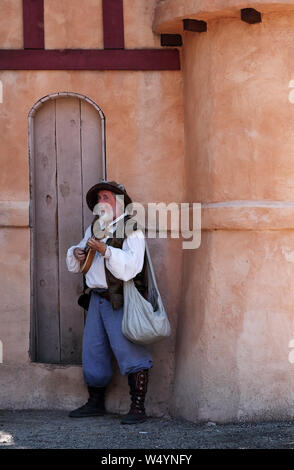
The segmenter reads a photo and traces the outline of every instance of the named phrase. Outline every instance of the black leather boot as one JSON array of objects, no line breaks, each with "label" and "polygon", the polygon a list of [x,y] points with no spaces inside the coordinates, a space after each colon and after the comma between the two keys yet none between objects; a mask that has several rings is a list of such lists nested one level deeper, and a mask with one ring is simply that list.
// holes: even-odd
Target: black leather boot
[{"label": "black leather boot", "polygon": [[101,416],[106,413],[105,406],[105,401],[104,399],[106,387],[92,387],[88,386],[89,398],[86,404],[74,410],[69,413],[69,417],[79,418],[82,417]]},{"label": "black leather boot", "polygon": [[128,383],[130,387],[131,402],[131,406],[128,414],[123,417],[121,424],[135,424],[140,423],[146,421],[147,417],[145,413],[144,403],[145,397],[147,391],[148,377],[148,369],[142,369],[142,370],[132,373],[128,375]]}]

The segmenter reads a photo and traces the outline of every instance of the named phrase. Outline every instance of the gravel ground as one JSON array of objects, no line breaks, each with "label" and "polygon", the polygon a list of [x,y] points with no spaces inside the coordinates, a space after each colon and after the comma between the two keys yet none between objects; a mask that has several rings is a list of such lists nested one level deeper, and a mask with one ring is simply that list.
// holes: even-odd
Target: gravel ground
[{"label": "gravel ground", "polygon": [[18,410],[14,411],[2,410],[0,414],[0,449],[279,449],[294,449],[294,422],[239,423],[235,424],[217,424],[213,423],[197,424],[178,418],[150,418],[144,423],[137,425],[120,425],[120,415],[111,414],[101,417],[74,419],[67,417],[68,412],[63,410]]}]

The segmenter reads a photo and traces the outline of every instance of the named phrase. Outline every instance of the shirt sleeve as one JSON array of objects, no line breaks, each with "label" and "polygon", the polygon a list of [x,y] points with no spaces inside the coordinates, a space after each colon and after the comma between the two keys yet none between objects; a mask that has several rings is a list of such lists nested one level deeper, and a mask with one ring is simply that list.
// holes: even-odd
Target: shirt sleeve
[{"label": "shirt sleeve", "polygon": [[145,248],[145,239],[142,230],[138,230],[133,232],[124,240],[122,249],[109,246],[109,257],[105,259],[105,265],[115,277],[124,281],[127,281],[135,277],[143,268]]},{"label": "shirt sleeve", "polygon": [[104,255],[100,255],[104,258],[109,258],[111,255],[111,251],[109,246],[107,244],[107,247]]},{"label": "shirt sleeve", "polygon": [[76,258],[73,253],[75,248],[78,248],[85,249],[87,241],[91,236],[91,226],[90,224],[86,230],[84,237],[80,242],[78,245],[72,246],[67,250],[66,260],[66,264],[69,272],[77,273],[81,272],[80,269],[80,263]]}]

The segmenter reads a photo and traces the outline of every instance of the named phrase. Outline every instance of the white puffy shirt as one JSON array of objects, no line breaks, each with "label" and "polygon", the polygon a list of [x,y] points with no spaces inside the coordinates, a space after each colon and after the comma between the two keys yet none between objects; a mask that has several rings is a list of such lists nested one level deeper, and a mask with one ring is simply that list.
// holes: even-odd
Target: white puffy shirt
[{"label": "white puffy shirt", "polygon": [[[116,278],[127,281],[135,277],[143,268],[145,248],[145,238],[142,230],[138,229],[126,237],[123,242],[122,249],[109,246],[108,245],[104,256],[96,251],[94,257],[92,264],[86,275],[86,282],[89,288],[93,288],[100,287],[107,288],[104,264],[104,257],[106,267]],[[80,263],[75,257],[73,253],[75,248],[85,249],[88,240],[91,236],[91,224],[86,229],[84,237],[79,244],[71,247],[67,250],[66,261],[68,271],[75,273],[80,273]],[[115,230],[115,224],[108,230],[112,232]],[[108,236],[100,240],[106,242]]]}]

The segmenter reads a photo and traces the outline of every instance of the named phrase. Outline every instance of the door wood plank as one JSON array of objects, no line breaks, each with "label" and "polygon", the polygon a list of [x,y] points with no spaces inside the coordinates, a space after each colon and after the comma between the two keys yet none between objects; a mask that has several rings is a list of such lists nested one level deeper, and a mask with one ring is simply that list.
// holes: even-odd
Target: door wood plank
[{"label": "door wood plank", "polygon": [[59,250],[59,278],[60,300],[61,363],[81,363],[82,339],[84,324],[84,311],[77,303],[78,296],[82,293],[82,275],[78,273],[75,274],[68,272],[66,264],[66,253],[69,247],[76,244],[83,238],[82,221],[81,156],[80,125],[80,104],[77,98],[66,97],[56,100],[56,133],[58,214]]},{"label": "door wood plank", "polygon": [[47,363],[58,363],[60,358],[59,318],[58,286],[58,259],[57,255],[58,245],[56,175],[55,128],[55,101],[50,101],[41,107],[35,117],[34,130],[34,181],[35,213],[34,240],[34,261],[36,304],[36,327],[37,361]]}]

